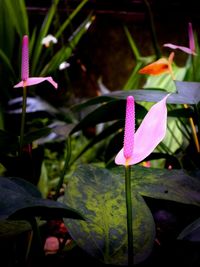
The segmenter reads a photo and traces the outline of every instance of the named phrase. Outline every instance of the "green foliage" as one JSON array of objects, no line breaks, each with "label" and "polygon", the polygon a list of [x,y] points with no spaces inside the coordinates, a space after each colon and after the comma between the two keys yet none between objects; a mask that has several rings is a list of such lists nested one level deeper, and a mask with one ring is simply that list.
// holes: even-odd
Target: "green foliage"
[{"label": "green foliage", "polygon": [[1,209],[0,216],[0,220],[3,220],[11,218],[16,219],[21,219],[28,220],[32,217],[41,217],[44,219],[57,217],[61,216],[62,217],[68,216],[72,218],[82,219],[82,216],[74,210],[68,206],[64,205],[61,203],[51,200],[41,198],[40,192],[38,191],[36,187],[22,179],[16,178],[0,177],[0,203]]},{"label": "green foliage", "polygon": [[[82,165],[77,168],[68,183],[65,194],[64,202],[85,215],[86,221],[77,221],[69,219],[65,219],[65,223],[69,230],[71,235],[78,245],[90,254],[107,264],[125,265],[127,262],[127,245],[126,218],[124,179],[124,168],[118,167],[109,170],[91,165]],[[132,191],[133,225],[134,259],[136,264],[146,259],[152,250],[155,236],[155,228],[153,219],[150,211],[143,198],[144,197],[174,201],[181,203],[200,206],[200,182],[196,179],[179,170],[170,170],[152,169],[135,166],[132,170]]]},{"label": "green foliage", "polygon": [[[65,220],[67,226],[73,239],[77,242],[79,246],[85,250],[91,255],[97,258],[107,264],[126,265],[127,263],[127,244],[126,221],[126,208],[125,203],[124,180],[120,175],[114,175],[106,169],[94,167],[87,165],[85,166],[79,166],[73,175],[73,178],[69,182],[66,190],[64,202],[77,209],[85,215],[87,221],[79,223],[78,221],[70,220]],[[133,196],[133,226],[135,263],[137,263],[145,259],[150,254],[154,240],[154,224],[152,216],[142,197],[134,189]]]}]

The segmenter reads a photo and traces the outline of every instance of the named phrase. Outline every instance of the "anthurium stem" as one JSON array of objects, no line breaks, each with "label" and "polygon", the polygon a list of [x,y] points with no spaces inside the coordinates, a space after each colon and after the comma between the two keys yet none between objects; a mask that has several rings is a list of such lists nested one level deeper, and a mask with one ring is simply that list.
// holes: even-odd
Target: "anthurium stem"
[{"label": "anthurium stem", "polygon": [[22,154],[23,145],[24,135],[25,122],[26,110],[27,93],[27,91],[26,86],[24,86],[23,89],[23,95],[22,110],[21,125],[20,133],[20,137],[19,146],[20,144],[19,151],[19,156],[23,155]]},{"label": "anthurium stem", "polygon": [[132,210],[132,206],[131,187],[131,166],[129,165],[130,166],[125,166],[125,188],[126,200],[127,218],[127,224],[128,242],[128,266],[132,266],[134,265],[134,261],[133,244],[133,227]]},{"label": "anthurium stem", "polygon": [[[29,220],[29,222],[31,225],[33,233],[33,240],[31,240],[33,253],[34,253],[33,256],[36,256],[37,254],[37,258],[38,262],[42,263],[44,259],[44,253],[42,240],[40,231],[39,226],[39,220],[37,221],[35,217],[30,217]],[[30,255],[25,255],[27,256],[26,261],[27,262],[28,260],[28,256]],[[42,264],[41,265],[42,267]]]}]

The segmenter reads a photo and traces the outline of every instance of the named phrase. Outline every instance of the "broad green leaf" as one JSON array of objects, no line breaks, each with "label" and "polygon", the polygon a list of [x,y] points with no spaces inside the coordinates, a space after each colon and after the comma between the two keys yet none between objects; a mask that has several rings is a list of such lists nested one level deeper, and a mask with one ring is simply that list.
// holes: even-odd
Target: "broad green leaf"
[{"label": "broad green leaf", "polygon": [[[178,170],[156,169],[146,168],[138,166],[134,166],[132,169],[132,174],[133,188],[136,188],[139,193],[144,196],[152,197],[158,199],[163,199],[167,200],[174,201],[186,204],[190,204],[200,206],[200,180],[191,176],[187,175],[183,170]],[[115,171],[123,173],[123,169],[118,169]]]},{"label": "broad green leaf", "polygon": [[179,94],[184,97],[189,99],[190,101],[191,102],[195,104],[199,104],[197,103],[200,102],[200,82],[196,82],[178,81],[179,80],[175,81],[176,86],[178,94]]},{"label": "broad green leaf", "polygon": [[4,177],[0,177],[0,220],[3,220],[11,218],[16,219],[20,219],[29,220],[27,219],[33,216],[40,217],[47,219],[48,218],[63,217],[67,217],[79,219],[83,218],[80,213],[73,209],[68,206],[53,200],[45,199],[39,197],[39,193],[36,194],[37,190],[32,184],[24,180],[24,181],[19,182],[19,177],[17,180],[14,178]]},{"label": "broad green leaf", "polygon": [[37,187],[32,184],[33,183],[28,182],[25,180],[21,178],[15,177],[9,177],[9,180],[13,182],[24,189],[25,190],[32,196],[37,198],[41,198],[42,196],[40,192],[41,191],[38,191]]},{"label": "broad green leaf", "polygon": [[[130,95],[133,95],[135,99],[135,101],[142,102],[140,101],[153,102],[157,102],[159,101],[167,95],[167,92],[163,90],[154,88],[149,88],[147,89],[138,89],[126,91],[113,91],[113,92],[106,95],[107,96],[123,99]],[[167,103],[176,104],[191,104],[193,105],[198,103],[199,101],[199,95],[196,99],[192,98],[194,97],[188,98],[182,90],[177,93],[171,93],[167,100]]]},{"label": "broad green leaf", "polygon": [[[72,237],[80,247],[94,257],[107,264],[122,265],[127,265],[127,239],[126,220],[125,191],[124,179],[121,175],[113,174],[105,169],[87,165],[83,166],[79,166],[68,183],[65,194],[64,202],[85,215],[86,220],[83,222],[69,219],[65,220],[66,225]],[[134,262],[139,263],[149,256],[153,246],[155,234],[155,228],[153,219],[149,209],[140,195],[133,188],[133,221],[134,255]]]}]

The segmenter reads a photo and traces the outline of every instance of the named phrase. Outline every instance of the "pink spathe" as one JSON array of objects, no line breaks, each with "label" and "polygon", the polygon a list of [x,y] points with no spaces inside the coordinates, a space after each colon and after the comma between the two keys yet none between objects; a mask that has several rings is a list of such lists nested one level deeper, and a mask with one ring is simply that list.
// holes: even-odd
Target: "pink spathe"
[{"label": "pink spathe", "polygon": [[14,88],[29,86],[35,85],[43,82],[44,81],[48,81],[50,83],[57,89],[58,85],[57,84],[52,78],[53,77],[31,77],[24,81],[22,81],[15,85]]},{"label": "pink spathe", "polygon": [[192,52],[193,50],[193,54],[196,55],[195,50],[196,50],[195,45],[194,35],[193,32],[192,24],[190,21],[188,24],[188,28],[189,42],[189,46],[191,50]]},{"label": "pink spathe", "polygon": [[56,89],[58,88],[58,84],[49,76],[50,77],[29,77],[29,40],[27,35],[25,35],[24,37],[23,35],[22,46],[22,51],[21,70],[21,77],[22,81],[15,85],[14,88],[30,86],[34,85],[47,81],[53,85]]},{"label": "pink spathe", "polygon": [[[118,165],[122,165],[126,166],[136,164],[142,161],[153,152],[156,147],[164,138],[166,133],[167,125],[167,113],[166,100],[170,94],[168,94],[160,101],[152,106],[148,113],[147,113],[139,127],[135,133],[134,132],[127,134],[127,140],[123,141],[131,144],[133,141],[130,139],[133,138],[134,142],[133,148],[131,152],[129,151],[128,157],[126,157],[124,152],[125,146],[120,150],[115,159],[115,163]],[[129,127],[131,132],[133,128]],[[126,126],[126,121],[125,124]]]}]

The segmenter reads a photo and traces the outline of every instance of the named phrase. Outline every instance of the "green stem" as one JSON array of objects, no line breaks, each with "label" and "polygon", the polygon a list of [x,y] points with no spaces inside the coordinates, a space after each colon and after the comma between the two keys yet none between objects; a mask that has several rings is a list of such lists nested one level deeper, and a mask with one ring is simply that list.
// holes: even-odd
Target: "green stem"
[{"label": "green stem", "polygon": [[64,179],[65,174],[67,170],[69,167],[69,163],[71,156],[71,141],[70,137],[68,137],[67,142],[67,148],[65,161],[63,169],[59,179],[59,181],[57,185],[56,192],[54,197],[55,201],[57,199],[59,195],[60,189],[62,186]]},{"label": "green stem", "polygon": [[132,221],[133,223],[132,214],[132,206],[131,187],[131,166],[126,166],[125,169],[125,188],[126,200],[127,218],[127,223],[128,241],[128,266],[133,266],[134,264],[133,244],[133,226]]},{"label": "green stem", "polygon": [[[31,225],[33,233],[33,239],[35,240],[31,240],[31,242],[33,247],[32,248],[34,255],[32,256],[36,257],[37,255],[37,261],[41,263],[43,262],[45,254],[44,253],[42,240],[38,223],[35,217],[31,217],[30,219],[29,217],[29,222]],[[26,263],[28,260],[28,256],[30,255],[26,255]],[[41,265],[42,267],[42,264]]]},{"label": "green stem", "polygon": [[26,87],[27,86],[23,87],[23,96],[22,111],[21,124],[20,135],[20,139],[19,156],[23,155],[22,154],[23,144],[24,135],[25,121],[26,109],[27,93]]}]

